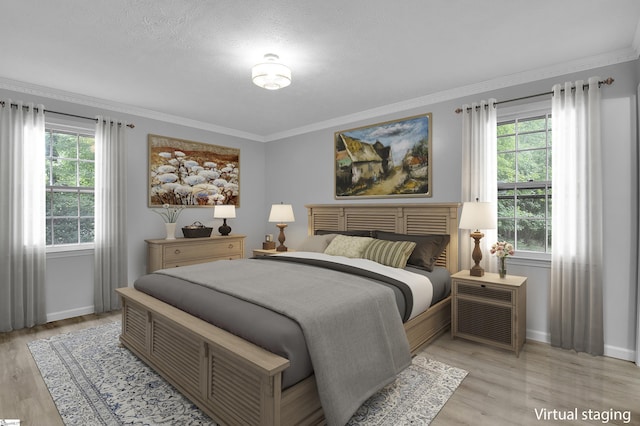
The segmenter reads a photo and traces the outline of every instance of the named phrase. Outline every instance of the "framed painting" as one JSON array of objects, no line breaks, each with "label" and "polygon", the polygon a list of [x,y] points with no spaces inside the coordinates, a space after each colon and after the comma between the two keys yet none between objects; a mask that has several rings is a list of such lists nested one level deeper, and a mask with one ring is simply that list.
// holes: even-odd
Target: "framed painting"
[{"label": "framed painting", "polygon": [[335,199],[349,198],[432,197],[432,113],[425,114],[353,129],[335,132],[334,136],[335,150]]},{"label": "framed painting", "polygon": [[149,134],[148,139],[149,170],[148,189],[148,207],[162,206],[166,204],[190,207],[210,207],[216,205],[234,205],[239,208],[240,194],[239,178],[240,174],[240,153],[239,149]]}]

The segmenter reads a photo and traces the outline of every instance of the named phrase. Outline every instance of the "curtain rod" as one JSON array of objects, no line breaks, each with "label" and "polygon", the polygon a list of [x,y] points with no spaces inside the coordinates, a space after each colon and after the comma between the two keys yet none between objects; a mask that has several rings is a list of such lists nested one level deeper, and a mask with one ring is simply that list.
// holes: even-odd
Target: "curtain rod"
[{"label": "curtain rod", "polygon": [[[97,118],[93,118],[84,116],[61,112],[43,109],[43,113],[51,113],[66,116],[89,120],[97,122],[98,120]],[[131,124],[126,124],[126,127],[135,128],[135,124],[129,123]],[[18,107],[18,104],[11,103],[11,107]],[[5,106],[5,102],[0,100],[0,105]],[[39,108],[35,107],[34,109],[37,113],[38,109]],[[118,125],[122,125],[124,123],[117,122]],[[25,105],[22,105],[23,108],[29,108]],[[102,121],[106,123],[106,120]]]},{"label": "curtain rod", "polygon": [[[537,97],[545,96],[549,95],[553,95],[553,91],[541,93],[522,97],[504,100],[495,102],[494,105],[522,100]],[[606,79],[598,82],[598,86],[605,85],[610,85],[614,83],[614,79],[610,77]],[[455,113],[459,114],[465,110],[462,108],[456,108]],[[583,84],[583,89],[587,88],[590,86],[587,84]],[[468,106],[467,110],[471,110],[473,108]],[[475,107],[479,109],[479,106]],[[561,90],[564,91],[564,89]]]}]

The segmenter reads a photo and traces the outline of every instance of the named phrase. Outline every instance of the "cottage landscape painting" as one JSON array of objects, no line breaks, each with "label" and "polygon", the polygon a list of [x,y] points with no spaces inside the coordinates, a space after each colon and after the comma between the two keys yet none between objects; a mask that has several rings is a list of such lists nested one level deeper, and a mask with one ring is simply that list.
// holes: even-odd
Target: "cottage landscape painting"
[{"label": "cottage landscape painting", "polygon": [[432,193],[431,183],[432,113],[343,131],[335,132],[335,198],[370,197],[430,197]]},{"label": "cottage landscape painting", "polygon": [[234,205],[239,208],[239,175],[240,153],[239,149],[148,134],[149,160],[149,206],[178,205],[189,207],[223,205]]}]

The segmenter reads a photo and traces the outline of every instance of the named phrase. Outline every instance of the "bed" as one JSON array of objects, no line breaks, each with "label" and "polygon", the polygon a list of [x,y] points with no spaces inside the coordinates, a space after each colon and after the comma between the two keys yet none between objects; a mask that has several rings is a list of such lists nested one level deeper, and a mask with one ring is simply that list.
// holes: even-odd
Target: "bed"
[{"label": "bed", "polygon": [[[283,389],[283,374],[290,365],[289,360],[133,288],[117,289],[123,301],[121,343],[150,365],[217,422],[224,424],[260,424],[264,425],[307,424],[323,424],[324,418],[314,375]],[[320,231],[361,231],[375,229],[383,232],[413,235],[436,234],[449,234],[449,244],[435,263],[453,273],[457,271],[457,203],[442,204],[420,204],[308,205],[308,234],[313,235]],[[450,297],[446,297],[427,310],[403,324],[412,354],[445,331],[450,324]]]}]

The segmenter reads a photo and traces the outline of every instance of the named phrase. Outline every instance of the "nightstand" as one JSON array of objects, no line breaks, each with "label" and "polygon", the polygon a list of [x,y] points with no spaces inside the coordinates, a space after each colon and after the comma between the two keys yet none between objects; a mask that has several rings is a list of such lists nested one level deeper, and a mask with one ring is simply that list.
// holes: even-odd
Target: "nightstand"
[{"label": "nightstand", "polygon": [[288,249],[288,251],[282,252],[278,251],[275,249],[253,249],[253,255],[254,257],[265,256],[269,256],[281,253],[293,252],[294,250]]},{"label": "nightstand", "polygon": [[452,337],[460,337],[514,351],[518,357],[526,336],[526,277],[511,275],[501,278],[498,274],[487,273],[482,277],[471,276],[468,269],[452,275]]}]

